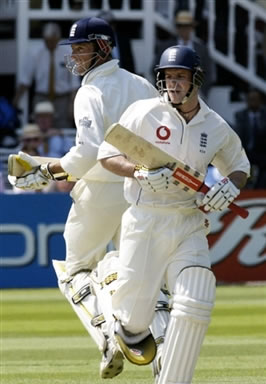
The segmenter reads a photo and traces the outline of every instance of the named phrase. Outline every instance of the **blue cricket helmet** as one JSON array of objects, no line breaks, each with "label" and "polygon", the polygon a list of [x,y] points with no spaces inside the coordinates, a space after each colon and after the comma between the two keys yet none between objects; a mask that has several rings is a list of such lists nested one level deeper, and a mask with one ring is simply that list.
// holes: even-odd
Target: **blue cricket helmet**
[{"label": "blue cricket helmet", "polygon": [[162,53],[159,64],[154,69],[157,74],[157,81],[164,79],[164,69],[168,69],[172,68],[177,69],[186,69],[191,71],[193,75],[193,85],[199,87],[202,85],[204,76],[202,68],[200,66],[200,59],[198,55],[195,50],[194,50],[189,47],[180,45],[175,45],[177,46],[172,46],[168,48]]},{"label": "blue cricket helmet", "polygon": [[114,32],[111,26],[104,20],[100,18],[94,17],[87,18],[81,19],[74,23],[71,27],[68,39],[63,41],[58,44],[61,45],[67,45],[83,43],[89,43],[96,40],[102,40],[110,43],[112,47],[116,45],[115,40]]}]

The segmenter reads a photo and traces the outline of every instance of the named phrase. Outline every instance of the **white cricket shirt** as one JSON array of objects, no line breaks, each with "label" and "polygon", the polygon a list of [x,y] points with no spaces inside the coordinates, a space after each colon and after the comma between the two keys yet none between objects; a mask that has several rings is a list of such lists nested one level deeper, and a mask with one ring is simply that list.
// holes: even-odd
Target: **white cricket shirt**
[{"label": "white cricket shirt", "polygon": [[[243,171],[249,175],[250,165],[239,138],[233,130],[216,112],[212,110],[199,98],[200,110],[188,124],[182,117],[170,104],[163,102],[161,98],[155,98],[148,100],[138,101],[131,105],[122,116],[119,123],[147,140],[172,156],[183,161],[191,167],[206,175],[208,165],[213,164],[224,177],[235,171]],[[134,203],[143,204],[155,207],[161,206],[178,207],[191,207],[195,206],[195,195],[192,195],[182,190],[178,186],[171,184],[168,189],[161,192],[147,192],[142,190],[136,180],[132,178],[126,178],[125,183],[125,196],[129,203]],[[115,155],[114,148],[105,143],[100,149],[98,157],[101,158]]]},{"label": "white cricket shirt", "polygon": [[142,99],[153,98],[158,95],[157,91],[148,81],[141,77],[118,67],[118,60],[112,60],[94,69],[84,76],[81,87],[78,91],[74,103],[74,110],[75,124],[77,129],[76,144],[61,160],[61,165],[66,172],[79,178],[98,181],[116,181],[123,182],[123,178],[105,170],[97,160],[98,149],[104,139],[104,135],[109,126],[119,120],[121,116],[128,106],[137,100]]}]

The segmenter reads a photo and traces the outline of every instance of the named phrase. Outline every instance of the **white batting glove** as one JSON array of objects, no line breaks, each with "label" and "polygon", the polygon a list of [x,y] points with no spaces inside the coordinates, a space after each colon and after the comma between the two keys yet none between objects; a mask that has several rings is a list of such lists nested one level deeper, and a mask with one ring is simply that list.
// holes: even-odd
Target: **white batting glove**
[{"label": "white batting glove", "polygon": [[8,178],[9,183],[13,186],[15,186],[15,185],[17,181],[17,178],[18,177],[9,175],[7,176]]},{"label": "white batting glove", "polygon": [[204,211],[222,211],[226,209],[235,199],[240,193],[240,191],[227,177],[214,184],[202,199],[199,197],[197,201],[198,206],[204,206]]},{"label": "white batting glove", "polygon": [[33,168],[32,171],[26,172],[21,176],[16,178],[15,186],[22,189],[27,190],[39,190],[44,188],[47,187],[51,180],[55,180],[52,174],[49,170],[49,163],[47,163]]},{"label": "white batting glove", "polygon": [[156,192],[157,191],[168,189],[169,185],[171,182],[171,178],[173,171],[166,167],[164,167],[153,169],[149,169],[143,166],[136,166],[136,169],[134,173],[134,176],[139,183],[143,190]]},{"label": "white batting glove", "polygon": [[[37,167],[39,163],[31,156],[21,151],[20,150],[17,156],[19,158],[20,162],[20,163],[23,167],[25,171],[24,174],[30,172]],[[17,181],[17,177],[15,176],[8,175],[8,179],[11,185],[14,186],[16,185]]]}]

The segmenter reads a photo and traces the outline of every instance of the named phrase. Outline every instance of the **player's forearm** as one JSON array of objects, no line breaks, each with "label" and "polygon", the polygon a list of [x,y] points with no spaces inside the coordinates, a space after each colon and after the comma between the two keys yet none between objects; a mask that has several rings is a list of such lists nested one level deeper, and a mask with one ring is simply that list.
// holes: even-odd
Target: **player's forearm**
[{"label": "player's forearm", "polygon": [[247,174],[241,171],[234,171],[236,172],[232,172],[228,177],[234,184],[238,189],[242,189],[246,184],[247,180]]},{"label": "player's forearm", "polygon": [[134,177],[135,165],[135,164],[131,162],[123,156],[122,155],[120,156],[116,156],[100,160],[101,163],[104,168],[111,172],[123,177]]},{"label": "player's forearm", "polygon": [[55,163],[50,163],[49,165],[49,169],[52,174],[56,174],[65,172],[65,171],[62,167],[60,163],[61,162],[53,162]]}]

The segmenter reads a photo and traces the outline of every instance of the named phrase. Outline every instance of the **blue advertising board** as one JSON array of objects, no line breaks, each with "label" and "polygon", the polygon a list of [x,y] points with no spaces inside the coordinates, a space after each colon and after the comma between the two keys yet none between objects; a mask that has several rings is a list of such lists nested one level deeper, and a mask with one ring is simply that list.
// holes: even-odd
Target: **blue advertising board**
[{"label": "blue advertising board", "polygon": [[[0,194],[0,288],[22,288],[57,287],[56,275],[52,265],[52,259],[65,260],[65,244],[63,236],[64,227],[71,204],[70,195],[61,193],[51,194],[33,193],[35,194]],[[225,282],[266,281],[266,250],[265,246],[266,224],[266,190],[247,190],[241,192],[241,196],[237,200],[237,204],[249,210],[249,216],[245,220],[228,210],[221,212],[213,212],[208,215],[211,223],[211,231],[208,237],[213,270],[218,281]]]},{"label": "blue advertising board", "polygon": [[63,236],[64,227],[71,204],[71,197],[67,194],[61,193],[49,194],[35,193],[33,194],[0,194],[0,288],[46,287],[53,287],[57,286],[56,276],[52,266],[52,259],[65,260],[65,244]]}]

